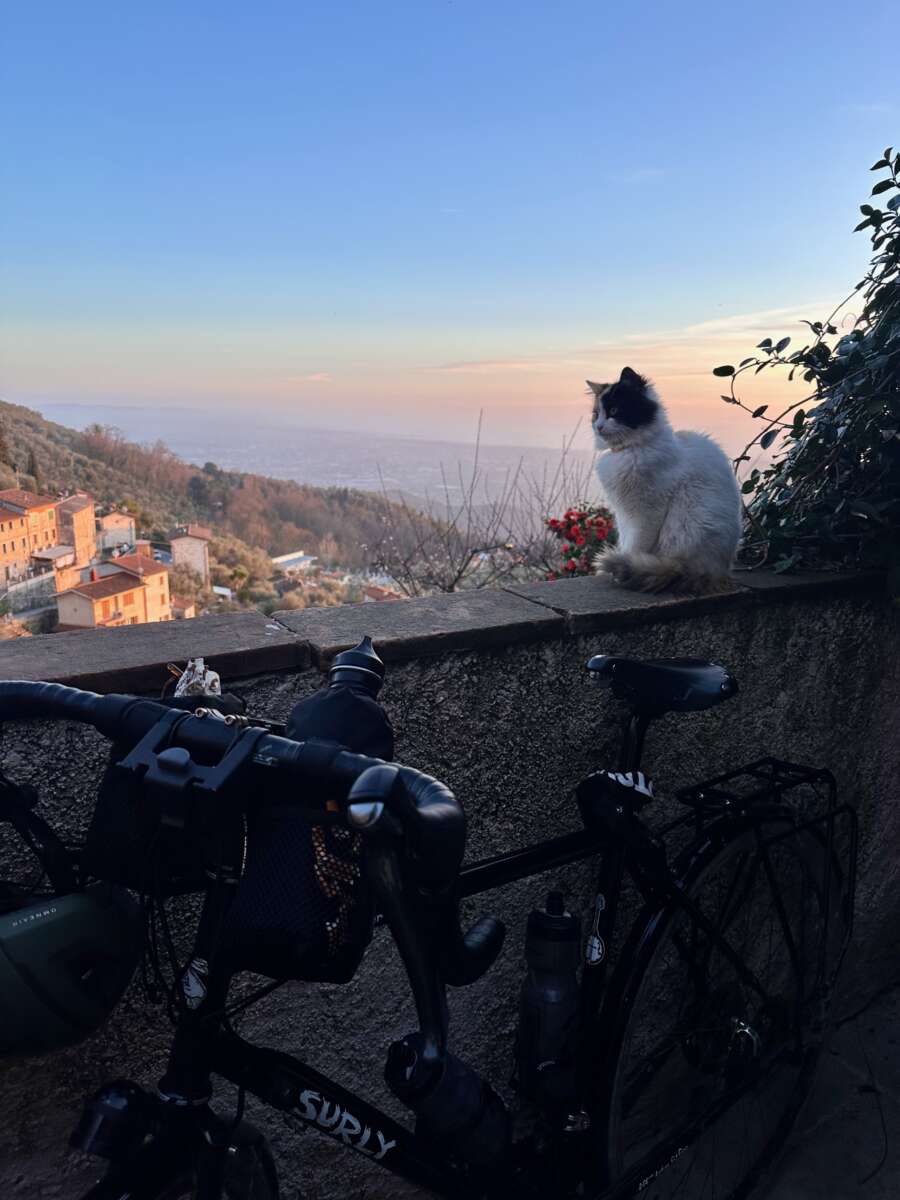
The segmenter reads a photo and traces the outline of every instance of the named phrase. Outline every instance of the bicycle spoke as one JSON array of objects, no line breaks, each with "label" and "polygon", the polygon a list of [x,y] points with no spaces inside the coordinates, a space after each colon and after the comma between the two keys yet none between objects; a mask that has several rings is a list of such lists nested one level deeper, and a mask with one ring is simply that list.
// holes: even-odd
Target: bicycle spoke
[{"label": "bicycle spoke", "polygon": [[809,883],[810,869],[794,836],[771,847],[753,830],[712,860],[702,882],[681,897],[635,1000],[622,1058],[611,1143],[613,1176],[633,1167],[638,1175],[641,1162],[651,1163],[661,1144],[674,1147],[671,1165],[654,1170],[647,1200],[731,1200],[742,1180],[752,1177],[795,1103],[793,1098],[803,1083],[809,1025],[807,1005],[811,942],[808,932],[822,917]]}]

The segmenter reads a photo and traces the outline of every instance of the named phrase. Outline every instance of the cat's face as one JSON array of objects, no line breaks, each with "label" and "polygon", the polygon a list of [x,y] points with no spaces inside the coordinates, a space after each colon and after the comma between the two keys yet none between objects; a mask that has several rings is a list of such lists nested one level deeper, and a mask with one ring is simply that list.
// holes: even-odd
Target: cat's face
[{"label": "cat's face", "polygon": [[637,440],[638,432],[653,424],[659,409],[659,405],[648,382],[627,366],[616,383],[598,383],[587,381],[593,400],[591,423],[598,449],[620,449]]}]

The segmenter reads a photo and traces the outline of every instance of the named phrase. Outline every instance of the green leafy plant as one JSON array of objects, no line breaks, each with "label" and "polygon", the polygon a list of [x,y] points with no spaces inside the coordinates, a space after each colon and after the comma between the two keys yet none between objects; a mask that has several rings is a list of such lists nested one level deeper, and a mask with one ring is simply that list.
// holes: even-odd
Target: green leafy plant
[{"label": "green leafy plant", "polygon": [[[743,408],[759,427],[734,464],[742,480],[747,524],[743,555],[746,561],[782,572],[799,566],[868,567],[887,569],[893,594],[900,593],[900,156],[889,147],[871,169],[885,174],[872,189],[871,197],[882,199],[861,205],[862,217],[855,231],[870,230],[873,254],[866,275],[824,321],[806,321],[813,338],[799,349],[791,349],[791,338],[764,338],[752,355],[736,365],[717,366],[712,374],[730,380],[730,393],[722,401]],[[803,395],[774,414],[766,404],[755,406],[742,400],[738,383],[742,376],[778,368],[808,384]],[[771,452],[771,457],[747,470],[753,452]],[[857,312],[851,317],[845,310],[855,298]]]}]

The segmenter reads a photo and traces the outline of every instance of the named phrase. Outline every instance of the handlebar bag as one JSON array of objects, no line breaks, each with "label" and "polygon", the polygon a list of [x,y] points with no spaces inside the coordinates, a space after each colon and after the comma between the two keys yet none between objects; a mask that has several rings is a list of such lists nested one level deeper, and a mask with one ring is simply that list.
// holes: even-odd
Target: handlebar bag
[{"label": "handlebar bag", "polygon": [[[372,936],[374,910],[363,864],[363,847],[359,835],[336,823],[310,823],[289,800],[261,798],[248,812],[245,868],[223,932],[220,950],[225,967],[233,972],[247,970],[279,980],[346,982],[352,977]],[[295,705],[285,731],[294,740],[318,739],[331,742],[348,750],[384,759],[393,758],[394,738],[390,720],[375,699],[360,689],[339,685],[320,690]]]},{"label": "handlebar bag", "polygon": [[[240,863],[243,850],[243,818],[237,809],[226,805],[211,813],[193,808],[182,827],[174,827],[162,822],[160,810],[135,776],[119,769],[117,764],[131,751],[132,745],[119,743],[112,745],[80,860],[84,876],[120,885],[156,899],[201,892],[208,886],[207,866],[215,862]],[[198,707],[214,708],[226,715],[243,713],[244,702],[233,694],[171,697],[159,701],[169,707],[193,712]]]}]

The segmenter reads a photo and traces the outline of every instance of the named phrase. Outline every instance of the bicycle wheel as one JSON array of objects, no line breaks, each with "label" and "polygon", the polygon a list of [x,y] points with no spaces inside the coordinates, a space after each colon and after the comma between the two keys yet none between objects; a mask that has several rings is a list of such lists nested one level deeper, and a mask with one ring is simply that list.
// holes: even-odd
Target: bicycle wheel
[{"label": "bicycle wheel", "polygon": [[[619,998],[618,1055],[607,1100],[608,1127],[607,1170],[610,1184],[624,1195],[640,1193],[649,1200],[739,1200],[748,1196],[785,1141],[812,1082],[824,1032],[824,992],[819,971],[824,909],[821,841],[797,830],[785,810],[766,810],[742,825],[720,822],[707,832],[705,844],[685,854],[677,866],[694,914],[677,905],[649,918],[631,942]],[[723,937],[752,975],[752,981],[716,939]]]}]

